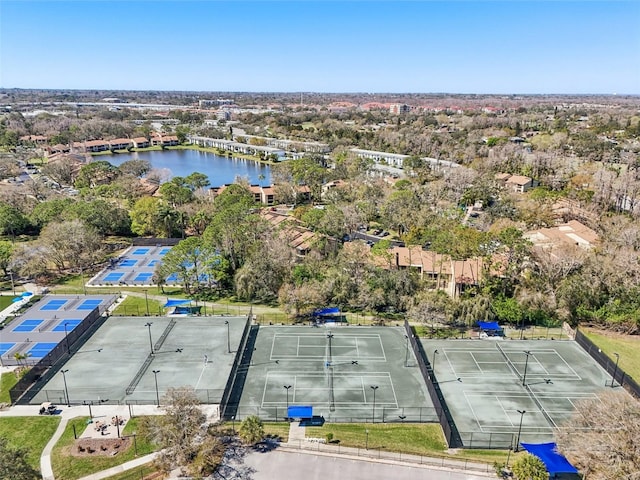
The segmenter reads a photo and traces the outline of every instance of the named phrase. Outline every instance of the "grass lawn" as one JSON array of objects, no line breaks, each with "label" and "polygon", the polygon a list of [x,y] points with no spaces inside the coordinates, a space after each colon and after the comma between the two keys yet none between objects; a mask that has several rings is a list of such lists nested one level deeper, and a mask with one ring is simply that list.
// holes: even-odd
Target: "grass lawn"
[{"label": "grass lawn", "polygon": [[[54,433],[59,423],[60,418],[53,416],[45,416],[39,417],[4,417],[0,418],[0,435],[8,439],[10,444],[16,447],[20,447],[26,449],[28,453],[27,458],[29,464],[38,470],[40,469],[40,457],[44,448]],[[38,408],[35,405],[34,410]]]},{"label": "grass lawn", "polygon": [[12,300],[16,297],[12,296],[0,295],[0,311],[4,310],[6,308],[12,304]]},{"label": "grass lawn", "polygon": [[580,330],[606,354],[614,361],[616,358],[614,352],[619,354],[619,368],[623,370],[630,376],[637,380],[640,379],[640,337],[636,336],[618,334],[611,332],[598,330],[590,328],[581,328]]},{"label": "grass lawn", "polygon": [[146,299],[144,297],[128,296],[118,306],[114,311],[112,315],[139,316],[144,316],[147,312],[147,301],[148,303],[148,308],[150,315],[164,315],[164,310],[161,303],[158,301],[150,298]]},{"label": "grass lawn", "polygon": [[[84,431],[88,417],[78,417],[69,422],[63,435],[54,448],[52,454],[52,467],[57,480],[74,480],[90,474],[122,464],[135,458],[134,446],[132,445],[126,450],[121,451],[118,455],[111,457],[76,457],[70,454],[75,442],[73,430],[74,425],[78,434]],[[138,457],[154,452],[153,445],[141,437],[136,437]],[[129,435],[138,430],[139,423],[143,417],[135,417],[127,422],[123,431],[121,432],[123,436]]]},{"label": "grass lawn", "polygon": [[[333,442],[338,442],[342,446],[358,448],[380,449],[386,451],[419,455],[442,458],[463,459],[487,463],[502,462],[506,460],[507,452],[500,450],[467,450],[461,449],[454,452],[448,452],[446,443],[440,425],[436,424],[414,424],[410,423],[378,424],[327,424],[322,427],[307,427],[306,432],[306,437],[325,438],[328,433],[333,433]],[[368,430],[368,446],[366,430]]]},{"label": "grass lawn", "polygon": [[[134,468],[126,471],[122,473],[106,478],[106,480],[140,480],[158,471],[152,465],[148,464],[143,466]],[[156,477],[159,478],[164,478],[162,477]]]},{"label": "grass lawn", "polygon": [[5,403],[10,404],[11,400],[9,394],[9,390],[17,383],[18,379],[14,372],[5,372],[0,377],[0,403]]}]

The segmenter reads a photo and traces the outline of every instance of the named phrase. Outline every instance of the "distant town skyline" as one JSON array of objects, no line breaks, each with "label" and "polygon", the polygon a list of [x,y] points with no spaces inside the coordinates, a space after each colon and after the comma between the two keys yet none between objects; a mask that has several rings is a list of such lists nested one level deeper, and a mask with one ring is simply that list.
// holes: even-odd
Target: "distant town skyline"
[{"label": "distant town skyline", "polygon": [[456,1],[266,1],[69,1],[1,1],[0,6],[0,88],[286,92],[338,92],[524,94],[640,94],[640,2],[634,1]]}]

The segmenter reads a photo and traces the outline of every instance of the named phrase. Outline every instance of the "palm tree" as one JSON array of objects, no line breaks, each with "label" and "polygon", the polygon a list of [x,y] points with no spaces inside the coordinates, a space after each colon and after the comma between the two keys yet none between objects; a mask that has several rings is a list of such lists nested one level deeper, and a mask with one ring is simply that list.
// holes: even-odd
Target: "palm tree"
[{"label": "palm tree", "polygon": [[249,416],[243,420],[239,430],[239,434],[242,440],[247,444],[254,444],[262,440],[265,434],[264,429],[262,422],[259,417],[255,416]]}]

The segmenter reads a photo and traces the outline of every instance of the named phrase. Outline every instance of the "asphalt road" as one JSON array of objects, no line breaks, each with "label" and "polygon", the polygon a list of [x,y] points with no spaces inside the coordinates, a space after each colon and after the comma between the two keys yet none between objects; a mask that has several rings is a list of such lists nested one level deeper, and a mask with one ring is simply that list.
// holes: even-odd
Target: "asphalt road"
[{"label": "asphalt road", "polygon": [[428,480],[486,480],[487,477],[470,474],[398,464],[391,464],[347,458],[319,455],[312,453],[287,452],[278,449],[265,453],[252,452],[245,458],[244,465],[253,469],[251,480],[325,480],[329,479],[362,480],[411,480],[415,479]]}]

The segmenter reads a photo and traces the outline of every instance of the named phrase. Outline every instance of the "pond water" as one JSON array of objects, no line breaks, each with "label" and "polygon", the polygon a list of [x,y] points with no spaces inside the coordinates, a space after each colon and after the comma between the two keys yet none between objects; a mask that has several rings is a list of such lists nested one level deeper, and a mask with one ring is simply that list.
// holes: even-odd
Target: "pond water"
[{"label": "pond water", "polygon": [[212,188],[233,182],[237,176],[248,178],[251,184],[269,185],[271,181],[270,167],[255,161],[239,158],[220,156],[212,153],[193,150],[166,150],[164,151],[154,151],[123,153],[106,156],[95,157],[96,160],[106,160],[117,167],[126,161],[136,159],[146,160],[150,162],[153,169],[167,170],[170,177],[179,176],[185,177],[194,172],[198,172],[208,176]]}]

